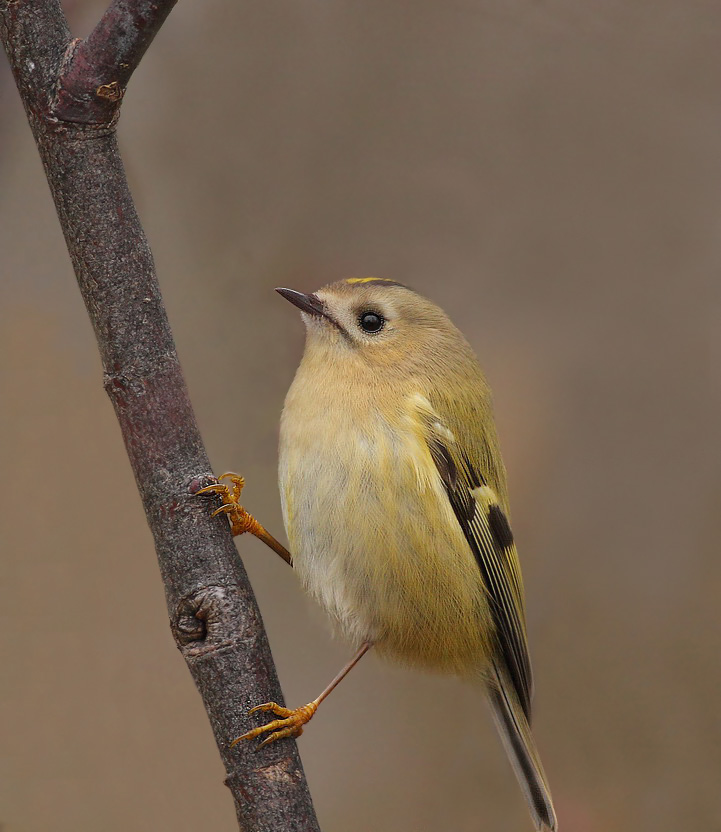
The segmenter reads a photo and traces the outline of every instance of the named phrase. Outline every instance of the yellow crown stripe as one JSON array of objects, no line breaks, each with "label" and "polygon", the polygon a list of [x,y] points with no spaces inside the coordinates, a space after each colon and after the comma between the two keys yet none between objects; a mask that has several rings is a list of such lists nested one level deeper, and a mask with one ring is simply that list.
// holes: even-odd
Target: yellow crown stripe
[{"label": "yellow crown stripe", "polygon": [[370,277],[365,277],[363,278],[349,278],[344,281],[349,284],[359,284],[371,282],[385,282],[394,283],[395,281],[386,278]]}]

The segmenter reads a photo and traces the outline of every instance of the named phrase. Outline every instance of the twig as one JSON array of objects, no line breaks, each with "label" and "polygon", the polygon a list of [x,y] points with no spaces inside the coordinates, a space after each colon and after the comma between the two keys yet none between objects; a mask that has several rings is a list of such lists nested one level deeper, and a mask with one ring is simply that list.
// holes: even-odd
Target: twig
[{"label": "twig", "polygon": [[[230,751],[229,742],[247,729],[246,711],[251,704],[280,698],[281,692],[257,605],[224,518],[210,519],[207,503],[193,496],[200,488],[214,481],[189,400],[157,281],[152,256],[132,201],[117,147],[114,126],[129,78],[176,0],[115,0],[87,40],[72,40],[58,0],[0,0],[0,31],[45,169],[84,301],[94,327],[103,364],[106,389],[114,405],[156,547],[174,637],[203,698],[226,770],[241,829],[247,832],[285,830],[312,832],[318,828],[295,743],[288,740],[258,751],[243,747]],[[112,489],[111,471],[105,488]]]}]

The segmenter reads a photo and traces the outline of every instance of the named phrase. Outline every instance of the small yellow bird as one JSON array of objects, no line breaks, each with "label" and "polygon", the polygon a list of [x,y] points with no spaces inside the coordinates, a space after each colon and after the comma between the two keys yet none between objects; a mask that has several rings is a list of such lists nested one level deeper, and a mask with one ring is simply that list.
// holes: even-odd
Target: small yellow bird
[{"label": "small yellow bird", "polygon": [[[361,647],[357,654],[315,701],[293,711],[269,702],[254,709],[273,712],[279,718],[246,733],[235,742],[273,731],[265,742],[300,733],[321,702],[370,647],[396,662],[455,674],[484,686],[496,723],[538,829],[556,830],[556,819],[549,789],[530,729],[532,681],[527,645],[522,578],[510,524],[505,472],[496,435],[489,388],[468,342],[439,307],[404,285],[377,277],[342,280],[309,295],[283,288],[276,291],[300,309],[307,331],[305,353],[286,399],[281,424],[279,479],[283,511],[293,565],[304,585],[336,621],[343,633]],[[207,488],[225,493],[223,510],[238,517],[239,478],[233,494],[223,485]],[[250,530],[254,520],[247,517],[234,531]]]}]

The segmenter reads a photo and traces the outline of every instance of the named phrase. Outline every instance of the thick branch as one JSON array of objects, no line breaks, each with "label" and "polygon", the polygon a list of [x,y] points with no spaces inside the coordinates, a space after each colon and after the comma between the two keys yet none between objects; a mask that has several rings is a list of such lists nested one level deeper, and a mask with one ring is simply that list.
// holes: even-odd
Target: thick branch
[{"label": "thick branch", "polygon": [[122,89],[174,2],[116,1],[86,43],[71,40],[57,0],[0,0],[0,30],[38,146],[83,297],[95,330],[105,374],[105,386],[113,402],[157,550],[173,634],[203,698],[227,772],[226,781],[234,796],[240,828],[246,832],[285,830],[314,832],[318,828],[295,744],[289,739],[256,752],[249,747],[229,748],[229,741],[249,728],[246,712],[250,705],[282,697],[256,601],[224,518],[210,519],[207,502],[194,494],[211,480],[210,467],[193,414],[158,285],[152,257],[129,192],[114,133],[117,101],[108,106],[96,87],[116,81]]}]

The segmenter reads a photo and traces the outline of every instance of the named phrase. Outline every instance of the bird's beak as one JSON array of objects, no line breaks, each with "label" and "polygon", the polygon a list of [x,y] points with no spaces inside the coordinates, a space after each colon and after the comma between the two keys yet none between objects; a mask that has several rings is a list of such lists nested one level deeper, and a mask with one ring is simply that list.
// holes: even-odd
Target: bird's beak
[{"label": "bird's beak", "polygon": [[276,291],[283,297],[297,307],[302,311],[315,316],[328,317],[324,303],[316,294],[306,294],[287,288],[276,288]]}]

